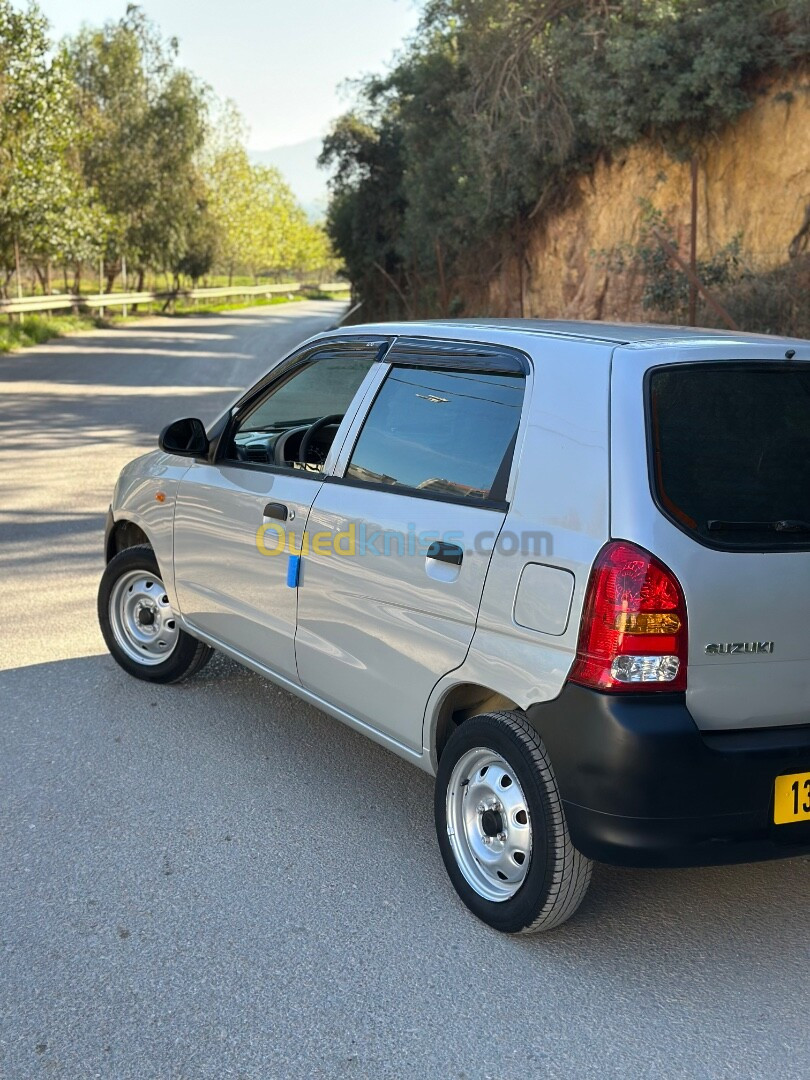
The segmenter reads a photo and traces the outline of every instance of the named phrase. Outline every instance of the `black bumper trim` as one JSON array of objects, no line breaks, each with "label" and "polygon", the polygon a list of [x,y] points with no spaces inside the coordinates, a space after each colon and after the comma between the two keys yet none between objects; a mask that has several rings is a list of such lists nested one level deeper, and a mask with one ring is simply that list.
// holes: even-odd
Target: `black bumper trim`
[{"label": "black bumper trim", "polygon": [[556,700],[530,707],[527,714],[546,744],[563,799],[572,841],[586,856],[618,865],[673,866],[708,865],[810,854],[810,822],[778,826],[772,825],[774,777],[784,773],[810,771],[810,726],[721,733],[701,733],[688,711],[684,694],[613,696],[568,683]]}]

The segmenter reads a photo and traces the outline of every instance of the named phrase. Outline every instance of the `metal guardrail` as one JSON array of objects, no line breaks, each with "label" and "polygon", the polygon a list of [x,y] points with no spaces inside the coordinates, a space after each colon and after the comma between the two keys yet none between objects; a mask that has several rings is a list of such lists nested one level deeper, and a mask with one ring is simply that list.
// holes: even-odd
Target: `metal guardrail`
[{"label": "metal guardrail", "polygon": [[134,306],[140,304],[173,302],[179,299],[197,300],[212,299],[226,299],[230,297],[260,297],[299,292],[309,289],[325,292],[350,292],[350,285],[346,282],[333,282],[323,284],[295,282],[291,283],[276,283],[253,286],[230,286],[171,291],[117,292],[80,295],[67,293],[24,297],[5,300],[0,299],[0,315],[22,314],[71,309],[84,310]]}]

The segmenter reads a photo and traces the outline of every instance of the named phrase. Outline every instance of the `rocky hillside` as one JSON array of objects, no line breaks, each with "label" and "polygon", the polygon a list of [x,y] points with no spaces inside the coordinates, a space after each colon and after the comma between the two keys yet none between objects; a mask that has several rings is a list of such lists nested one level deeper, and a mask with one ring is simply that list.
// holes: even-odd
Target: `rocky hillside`
[{"label": "rocky hillside", "polygon": [[[494,314],[597,319],[649,319],[651,312],[642,308],[643,267],[625,254],[636,250],[653,211],[667,223],[682,253],[688,250],[691,186],[689,161],[677,162],[660,147],[642,143],[600,159],[590,175],[577,178],[565,208],[527,226],[524,259],[514,254],[507,255],[485,294],[465,296],[465,308]],[[711,261],[737,239],[742,260],[751,271],[772,271],[808,250],[810,238],[810,77],[798,74],[761,86],[754,105],[725,130],[705,141],[698,151],[698,258]]]}]

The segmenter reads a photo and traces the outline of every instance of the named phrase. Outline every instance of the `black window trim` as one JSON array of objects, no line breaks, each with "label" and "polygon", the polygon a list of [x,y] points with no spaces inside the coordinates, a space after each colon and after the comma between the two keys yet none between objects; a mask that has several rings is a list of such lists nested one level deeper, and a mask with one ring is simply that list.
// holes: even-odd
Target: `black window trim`
[{"label": "black window trim", "polygon": [[[456,505],[465,505],[503,513],[508,512],[510,504],[506,496],[514,467],[518,438],[526,407],[525,381],[520,416],[516,430],[505,451],[493,482],[503,491],[503,498],[481,498],[408,487],[404,485],[371,482],[347,475],[351,460],[362,432],[380,393],[394,368],[426,368],[459,372],[520,375],[526,378],[532,371],[530,361],[524,353],[507,346],[429,338],[415,338],[397,337],[383,358],[388,370],[378,386],[363,415],[346,458],[343,475],[331,474],[325,477],[323,482],[361,488]],[[404,359],[399,358],[398,351],[401,346],[405,347]]]},{"label": "black window trim", "polygon": [[287,466],[283,466],[270,463],[246,461],[241,461],[223,457],[215,463],[221,467],[240,469],[294,477],[299,478],[316,480],[321,482],[326,478],[322,472],[299,469],[292,469]]},{"label": "black window trim", "polygon": [[344,335],[338,338],[326,338],[313,342],[294,352],[272,368],[258,383],[248,389],[243,396],[234,403],[224,417],[225,423],[216,426],[220,429],[209,434],[210,448],[206,463],[280,474],[307,477],[322,481],[325,477],[322,472],[292,469],[270,463],[237,461],[224,455],[233,431],[243,416],[245,411],[295,376],[298,372],[312,363],[314,355],[326,349],[336,349],[340,351],[354,351],[361,345],[377,351],[372,363],[381,363],[389,351],[394,338],[377,335]]},{"label": "black window trim", "polygon": [[798,553],[810,551],[810,542],[789,544],[769,543],[747,543],[730,545],[719,540],[715,541],[688,527],[667,509],[660,498],[656,477],[656,459],[652,409],[652,379],[655,373],[695,369],[763,371],[794,371],[809,366],[806,360],[797,361],[729,358],[723,359],[660,364],[650,368],[644,374],[643,386],[646,446],[647,450],[648,480],[652,499],[659,512],[682,533],[705,548],[729,554],[745,554]]},{"label": "black window trim", "polygon": [[506,513],[509,508],[509,502],[505,500],[484,499],[416,488],[409,488],[403,485],[373,482],[350,476],[330,474],[322,477],[324,483],[341,485],[394,494],[400,497],[411,497],[420,499],[467,506]]},{"label": "black window trim", "polygon": [[458,371],[510,374],[528,376],[531,372],[531,366],[527,355],[512,347],[471,341],[463,341],[414,336],[399,336],[394,341],[385,358],[386,363],[400,367],[425,367]]}]

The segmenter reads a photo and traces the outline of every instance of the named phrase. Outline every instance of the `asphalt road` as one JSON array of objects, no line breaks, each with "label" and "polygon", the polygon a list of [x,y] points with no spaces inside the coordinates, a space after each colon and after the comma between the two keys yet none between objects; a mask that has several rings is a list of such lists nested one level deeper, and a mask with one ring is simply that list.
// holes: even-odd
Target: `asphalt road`
[{"label": "asphalt road", "polygon": [[433,835],[430,778],[289,695],[220,657],[179,688],[155,688],[125,676],[106,653],[94,618],[104,515],[119,466],[154,443],[155,433],[171,417],[190,414],[211,418],[274,359],[335,319],[340,305],[304,303],[200,319],[162,320],[69,339],[0,360],[0,1074],[6,1080],[112,1078],[455,1078],[806,1078],[810,1073],[810,860],[693,871],[627,871],[598,867],[587,901],[573,922],[545,937],[511,940],[488,929],[463,910],[447,881]]}]

